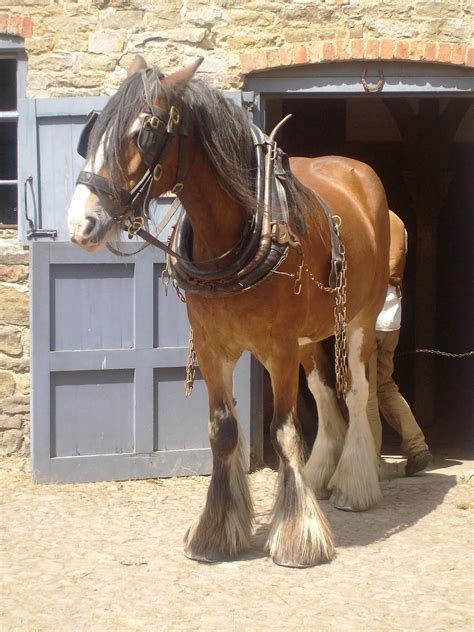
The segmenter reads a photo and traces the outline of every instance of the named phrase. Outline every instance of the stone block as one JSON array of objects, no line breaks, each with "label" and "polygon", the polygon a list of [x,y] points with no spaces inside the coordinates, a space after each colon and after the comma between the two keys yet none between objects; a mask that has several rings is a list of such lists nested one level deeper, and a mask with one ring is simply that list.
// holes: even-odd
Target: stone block
[{"label": "stone block", "polygon": [[88,43],[88,48],[89,52],[100,54],[110,54],[122,52],[125,40],[122,34],[111,31],[96,31],[89,36]]},{"label": "stone block", "polygon": [[21,292],[13,286],[4,285],[0,285],[0,322],[7,324],[26,326],[29,324],[29,298],[27,293]]},{"label": "stone block", "polygon": [[8,398],[14,394],[16,385],[14,375],[9,371],[4,370],[0,370],[0,405]]},{"label": "stone block", "polygon": [[[49,35],[45,34],[46,35],[32,37],[28,45],[28,51],[29,55],[40,55],[51,52],[55,48],[56,42],[56,38],[53,34]],[[70,40],[70,37],[66,38]]]},{"label": "stone block", "polygon": [[29,367],[29,361],[28,357],[23,356],[17,357],[10,356],[0,353],[0,366],[5,370],[10,370],[16,372],[23,372],[28,371]]},{"label": "stone block", "polygon": [[3,235],[0,239],[0,264],[4,264],[8,265],[13,264],[17,264],[28,265],[29,261],[29,249],[24,247],[16,241],[16,236],[13,238],[5,238]]},{"label": "stone block", "polygon": [[0,281],[12,283],[21,283],[27,280],[29,275],[27,266],[15,265],[0,265]]},{"label": "stone block", "polygon": [[28,397],[30,393],[30,376],[28,372],[23,374],[15,374],[16,384],[16,393],[20,396],[24,396]]},{"label": "stone block", "polygon": [[0,435],[0,456],[9,456],[16,453],[20,452],[22,448],[23,440],[23,435],[22,430],[14,429],[4,431]]},{"label": "stone block", "polygon": [[28,396],[24,395],[15,394],[15,395],[1,399],[0,400],[0,413],[9,415],[24,414],[28,414],[30,409],[30,400]]},{"label": "stone block", "polygon": [[126,29],[130,31],[137,30],[143,28],[143,22],[144,12],[139,10],[125,10],[119,11],[111,9],[103,12],[101,16],[101,23],[104,29]]},{"label": "stone block", "polygon": [[0,324],[0,352],[10,355],[17,355],[21,353],[23,349],[21,334],[21,330],[11,325]]},{"label": "stone block", "polygon": [[10,430],[14,429],[19,430],[22,428],[23,422],[23,417],[20,415],[14,415],[0,414],[0,431]]}]

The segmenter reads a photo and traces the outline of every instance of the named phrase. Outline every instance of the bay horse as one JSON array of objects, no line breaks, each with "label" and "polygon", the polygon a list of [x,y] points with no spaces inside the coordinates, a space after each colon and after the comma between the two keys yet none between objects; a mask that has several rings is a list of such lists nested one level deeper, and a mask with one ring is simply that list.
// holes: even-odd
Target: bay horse
[{"label": "bay horse", "polygon": [[[280,459],[279,480],[268,539],[268,550],[275,564],[302,568],[331,560],[335,554],[331,532],[316,498],[329,498],[338,509],[357,511],[369,509],[379,501],[378,459],[367,416],[369,358],[374,346],[375,322],[385,298],[388,281],[389,226],[387,200],[380,180],[368,165],[348,158],[332,156],[315,158],[292,158],[284,183],[290,209],[291,234],[296,235],[301,249],[289,248],[286,258],[260,283],[244,292],[210,294],[187,290],[186,304],[199,365],[209,393],[209,435],[213,458],[213,469],[204,509],[185,535],[185,555],[200,562],[231,559],[250,546],[254,512],[244,467],[244,449],[232,392],[233,368],[244,350],[250,351],[270,373],[274,401],[271,438]],[[90,252],[102,248],[133,210],[137,197],[143,204],[173,189],[183,206],[193,236],[190,242],[192,264],[211,277],[230,265],[247,246],[241,240],[256,213],[254,144],[247,114],[195,74],[201,60],[165,77],[137,56],[126,79],[95,122],[88,145],[87,162],[77,184],[68,213],[71,240]],[[334,385],[334,370],[321,342],[335,334],[334,295],[321,289],[330,275],[331,241],[329,223],[320,199],[340,218],[340,234],[344,245],[347,267],[346,331],[348,368],[345,401],[349,422],[344,420]],[[299,366],[304,366],[309,386],[317,401],[319,424],[317,438],[307,462],[296,412]],[[294,290],[299,271],[299,291]]]}]

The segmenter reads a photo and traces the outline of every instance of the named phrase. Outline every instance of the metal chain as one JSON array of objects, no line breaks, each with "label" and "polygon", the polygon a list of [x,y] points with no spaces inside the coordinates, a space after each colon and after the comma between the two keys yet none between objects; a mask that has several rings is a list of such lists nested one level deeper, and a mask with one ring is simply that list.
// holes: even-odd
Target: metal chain
[{"label": "metal chain", "polygon": [[335,323],[335,357],[336,389],[338,397],[344,397],[347,392],[347,381],[348,365],[347,348],[346,325],[346,306],[347,264],[344,245],[340,236],[341,268],[337,277],[337,284],[335,288],[326,286],[316,279],[304,261],[301,265],[311,280],[318,288],[327,293],[336,295],[335,298],[334,317]]},{"label": "metal chain", "polygon": [[347,349],[346,326],[346,288],[347,280],[346,276],[347,268],[347,263],[345,255],[345,247],[339,234],[340,242],[341,268],[337,276],[337,284],[335,288],[326,286],[316,279],[305,262],[304,258],[304,254],[300,244],[298,244],[299,263],[296,273],[290,273],[278,271],[274,271],[274,274],[284,275],[295,279],[294,288],[294,294],[299,296],[302,286],[302,271],[304,270],[314,284],[323,291],[330,294],[335,294],[334,321],[335,319],[335,357],[336,389],[338,397],[344,397],[347,392],[347,380],[348,366]]},{"label": "metal chain", "polygon": [[336,298],[334,310],[335,328],[335,358],[336,386],[337,396],[341,398],[345,396],[347,392],[347,384],[348,362],[347,349],[346,326],[346,306],[347,264],[344,245],[341,240],[340,245],[340,249],[342,261],[341,269],[338,276],[336,290]]},{"label": "metal chain", "polygon": [[439,355],[452,358],[460,358],[474,356],[474,351],[472,351],[461,353],[452,353],[438,350],[430,349],[416,349],[410,351],[402,352],[395,355],[395,357],[400,357],[413,354],[414,353],[426,353],[435,355]]},{"label": "metal chain", "polygon": [[193,330],[191,326],[189,330],[188,355],[186,368],[185,391],[185,396],[188,397],[192,394],[194,384],[196,367],[198,366],[197,356],[195,350],[193,336]]}]

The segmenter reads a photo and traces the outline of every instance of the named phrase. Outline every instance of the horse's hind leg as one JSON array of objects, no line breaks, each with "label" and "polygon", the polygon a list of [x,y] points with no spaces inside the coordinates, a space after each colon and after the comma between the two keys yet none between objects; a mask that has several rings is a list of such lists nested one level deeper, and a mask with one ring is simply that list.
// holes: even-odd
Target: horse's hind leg
[{"label": "horse's hind leg", "polygon": [[374,440],[368,420],[367,410],[369,390],[368,377],[369,360],[374,347],[375,327],[373,320],[368,322],[358,318],[347,326],[349,377],[349,389],[346,395],[346,402],[349,413],[349,425],[343,450],[336,470],[329,484],[333,492],[330,500],[337,508],[352,511],[360,511],[365,510],[376,504],[381,498],[378,471],[378,457]]},{"label": "horse's hind leg", "polygon": [[185,538],[185,555],[192,559],[209,562],[233,558],[241,551],[249,547],[252,529],[253,509],[245,471],[245,453],[241,430],[235,416],[232,392],[232,375],[235,362],[224,362],[214,355],[208,349],[198,354],[200,367],[208,386],[210,411],[209,434],[213,457],[213,470],[205,506],[201,514],[188,531]]},{"label": "horse's hind leg", "polygon": [[270,554],[275,563],[286,566],[301,567],[311,566],[331,559],[334,554],[332,538],[326,519],[320,510],[314,492],[306,482],[303,473],[304,448],[296,416],[296,403],[298,380],[298,358],[295,350],[294,359],[289,358],[287,354],[280,358],[272,357],[267,366],[271,376],[274,398],[274,412],[271,428],[271,435],[273,444],[280,457],[280,465],[278,486],[268,543]]},{"label": "horse's hind leg", "polygon": [[318,432],[309,458],[304,468],[304,474],[307,481],[316,494],[317,498],[328,498],[331,494],[328,487],[329,482],[335,471],[343,449],[347,426],[340,409],[335,390],[334,377],[334,366],[328,361],[322,343],[305,345],[301,352],[301,361],[306,373],[308,385],[317,403],[318,421]]}]

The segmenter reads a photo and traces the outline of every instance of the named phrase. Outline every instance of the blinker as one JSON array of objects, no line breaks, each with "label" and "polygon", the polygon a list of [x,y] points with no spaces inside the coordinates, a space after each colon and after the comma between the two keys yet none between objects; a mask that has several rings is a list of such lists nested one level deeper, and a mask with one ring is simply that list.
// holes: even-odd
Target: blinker
[{"label": "blinker", "polygon": [[82,158],[86,159],[90,135],[92,130],[99,115],[98,111],[92,110],[87,115],[86,122],[81,132],[78,143],[77,148],[77,152]]}]

